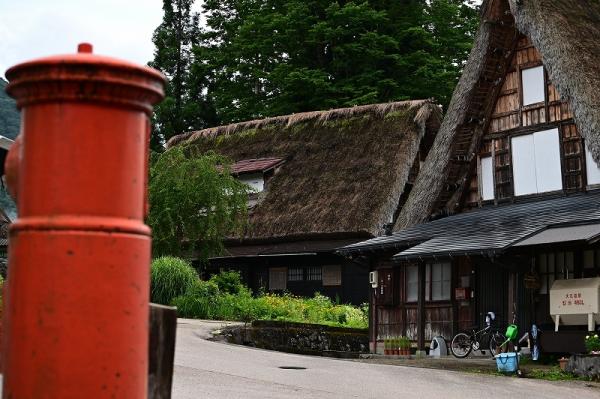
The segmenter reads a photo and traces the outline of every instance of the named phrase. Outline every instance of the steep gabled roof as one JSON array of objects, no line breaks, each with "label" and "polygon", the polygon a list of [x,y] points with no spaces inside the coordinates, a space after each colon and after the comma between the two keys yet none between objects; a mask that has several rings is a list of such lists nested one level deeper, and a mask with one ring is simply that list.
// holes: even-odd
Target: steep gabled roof
[{"label": "steep gabled roof", "polygon": [[580,133],[586,140],[586,145],[591,149],[596,161],[600,161],[600,1],[594,0],[510,0],[510,7],[515,19],[516,25],[520,32],[528,36],[542,55],[542,59],[552,81],[563,98],[569,101]]},{"label": "steep gabled roof", "polygon": [[239,123],[184,134],[172,138],[166,146],[185,145],[195,154],[213,151],[228,156],[233,162],[263,158],[279,158],[285,161],[268,182],[262,199],[252,210],[248,229],[243,238],[247,240],[259,240],[292,237],[321,236],[331,234],[359,234],[365,236],[378,235],[397,210],[402,193],[407,189],[412,167],[419,164],[419,151],[430,145],[441,121],[440,107],[428,100],[419,100],[353,107],[319,112],[310,112]]},{"label": "steep gabled roof", "polygon": [[423,221],[440,210],[452,214],[460,202],[460,197],[469,182],[467,178],[476,160],[475,154],[489,122],[494,103],[511,60],[519,33],[527,35],[541,54],[544,65],[562,98],[570,102],[579,131],[592,151],[596,159],[600,160],[600,2],[593,0],[485,0],[482,6],[482,20],[468,61],[453,96],[439,132],[412,191],[396,223],[396,231]]}]

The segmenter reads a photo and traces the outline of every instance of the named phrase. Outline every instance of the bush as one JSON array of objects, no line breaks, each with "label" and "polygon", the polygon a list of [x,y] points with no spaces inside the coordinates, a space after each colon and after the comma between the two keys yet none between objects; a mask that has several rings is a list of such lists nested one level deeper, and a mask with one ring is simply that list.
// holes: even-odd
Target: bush
[{"label": "bush", "polygon": [[224,272],[214,276],[208,281],[196,280],[185,293],[175,298],[170,302],[177,307],[179,317],[203,319],[234,320],[248,322],[255,320],[276,320],[320,324],[345,327],[366,328],[368,324],[368,306],[356,307],[349,305],[334,304],[329,298],[317,293],[311,298],[300,298],[288,294],[282,295],[265,294],[261,293],[258,297],[253,297],[251,291],[242,283],[238,272]]},{"label": "bush", "polygon": [[151,301],[155,303],[167,305],[171,304],[173,299],[188,292],[194,285],[199,280],[196,272],[189,263],[182,259],[171,257],[160,257],[153,261],[151,267]]},{"label": "bush", "polygon": [[219,287],[220,292],[232,294],[238,294],[242,289],[247,288],[242,284],[240,273],[236,271],[223,271],[218,274],[211,277],[210,281],[215,283]]},{"label": "bush", "polygon": [[596,334],[590,334],[585,337],[585,346],[587,351],[590,352],[596,352],[600,351],[600,337]]}]

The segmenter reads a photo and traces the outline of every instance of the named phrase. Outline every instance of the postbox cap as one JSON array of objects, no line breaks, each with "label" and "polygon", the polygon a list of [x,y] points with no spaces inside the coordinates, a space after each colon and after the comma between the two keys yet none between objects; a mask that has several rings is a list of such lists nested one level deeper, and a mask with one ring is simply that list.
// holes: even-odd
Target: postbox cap
[{"label": "postbox cap", "polygon": [[88,43],[79,43],[77,53],[45,57],[24,62],[10,68],[5,72],[9,83],[6,89],[7,93],[16,99],[18,108],[37,103],[60,101],[83,101],[107,103],[139,109],[149,113],[152,109],[152,105],[158,103],[164,96],[165,75],[152,68],[115,58],[93,54],[93,46]]}]

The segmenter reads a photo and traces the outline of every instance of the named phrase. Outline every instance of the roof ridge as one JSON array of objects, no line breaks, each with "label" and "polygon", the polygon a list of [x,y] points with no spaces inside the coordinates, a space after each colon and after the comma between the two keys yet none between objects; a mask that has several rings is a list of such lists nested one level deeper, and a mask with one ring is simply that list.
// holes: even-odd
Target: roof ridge
[{"label": "roof ridge", "polygon": [[[281,125],[287,127],[300,123],[310,121],[317,121],[323,123],[329,120],[344,117],[350,117],[369,113],[384,116],[405,107],[411,109],[429,105],[433,107],[438,107],[434,100],[430,99],[408,100],[384,103],[361,105],[349,107],[338,108],[327,110],[303,112],[233,123],[180,134],[170,138],[166,144],[167,148],[186,142],[193,141],[201,137],[213,137],[233,134],[242,130],[261,128],[270,125]],[[419,112],[415,117],[416,121],[427,120],[431,112]]]}]

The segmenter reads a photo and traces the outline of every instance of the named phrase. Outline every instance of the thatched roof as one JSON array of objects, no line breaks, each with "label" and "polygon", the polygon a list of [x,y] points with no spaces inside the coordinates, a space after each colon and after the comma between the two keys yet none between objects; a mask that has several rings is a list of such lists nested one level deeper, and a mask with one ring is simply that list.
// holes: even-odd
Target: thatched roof
[{"label": "thatched roof", "polygon": [[309,112],[233,124],[180,135],[169,140],[167,147],[184,144],[194,153],[203,153],[211,150],[229,157],[235,162],[248,159],[279,158],[285,160],[268,183],[262,199],[251,211],[249,227],[243,238],[247,240],[271,239],[288,237],[319,236],[330,234],[360,234],[364,236],[374,236],[383,233],[383,227],[397,211],[402,193],[407,190],[411,168],[419,163],[419,152],[430,145],[441,121],[441,109],[429,100],[419,100],[362,106],[318,112]]},{"label": "thatched roof", "polygon": [[489,121],[494,101],[514,50],[514,43],[520,33],[527,35],[541,54],[544,65],[562,98],[570,101],[579,131],[585,139],[596,159],[600,158],[600,2],[593,0],[485,0],[482,6],[482,21],[469,58],[453,96],[437,137],[414,187],[396,223],[396,229],[416,224],[439,212],[452,213],[459,203],[462,190],[468,182],[466,178],[472,168],[473,156]]},{"label": "thatched roof", "polygon": [[596,160],[600,161],[600,0],[533,0],[521,1],[511,0],[510,5],[517,27],[521,33],[529,36],[535,46],[541,53],[543,62],[548,71],[550,78],[563,98],[569,101],[580,133],[586,140],[586,144],[591,150]]}]

